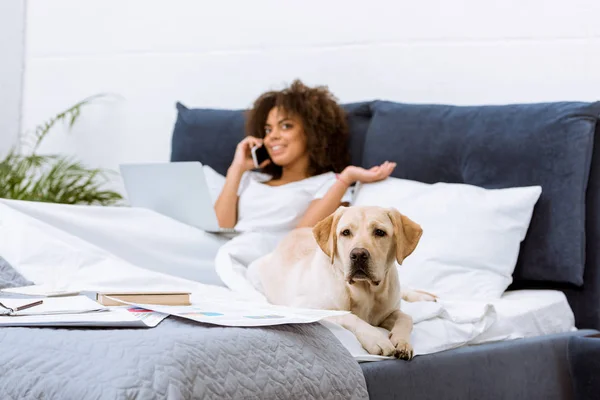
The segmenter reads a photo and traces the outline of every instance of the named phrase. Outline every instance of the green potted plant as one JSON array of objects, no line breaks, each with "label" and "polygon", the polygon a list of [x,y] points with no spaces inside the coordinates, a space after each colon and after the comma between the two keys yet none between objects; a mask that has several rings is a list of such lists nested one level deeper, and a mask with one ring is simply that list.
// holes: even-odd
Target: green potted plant
[{"label": "green potted plant", "polygon": [[106,205],[116,205],[124,198],[117,192],[103,188],[110,180],[109,176],[114,171],[98,168],[89,168],[71,156],[59,154],[39,154],[38,150],[40,145],[55,124],[62,122],[67,122],[70,128],[74,125],[81,113],[83,107],[103,95],[96,95],[81,101],[42,124],[36,127],[34,131],[22,136],[22,145],[11,149],[4,159],[0,160],[0,198],[69,204]]}]

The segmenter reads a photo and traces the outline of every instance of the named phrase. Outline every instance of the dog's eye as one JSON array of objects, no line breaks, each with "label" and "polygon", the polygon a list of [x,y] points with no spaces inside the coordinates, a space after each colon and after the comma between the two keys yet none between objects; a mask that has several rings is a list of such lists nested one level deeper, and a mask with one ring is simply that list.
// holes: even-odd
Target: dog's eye
[{"label": "dog's eye", "polygon": [[342,231],[341,234],[343,236],[349,236],[351,233],[349,229],[346,229]]},{"label": "dog's eye", "polygon": [[379,237],[384,237],[386,234],[386,232],[380,229],[375,229],[374,234]]}]

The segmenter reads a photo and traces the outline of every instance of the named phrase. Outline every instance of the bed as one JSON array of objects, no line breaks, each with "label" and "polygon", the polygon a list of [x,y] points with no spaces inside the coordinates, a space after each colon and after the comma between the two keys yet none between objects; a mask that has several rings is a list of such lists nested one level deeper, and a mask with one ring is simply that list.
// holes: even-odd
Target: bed
[{"label": "bed", "polygon": [[[559,102],[472,106],[458,106],[443,104],[414,104],[380,100],[344,104],[350,129],[351,164],[370,167],[386,160],[397,162],[393,177],[431,184],[438,182],[464,183],[490,189],[540,185],[542,191],[525,238],[521,244],[508,291],[534,290],[533,295],[547,296],[541,290],[550,290],[557,299],[564,293],[573,314],[577,331],[551,334],[455,349],[416,358],[410,364],[387,361],[362,364],[371,398],[491,398],[572,398],[572,378],[567,367],[566,343],[569,337],[588,334],[600,328],[600,252],[597,244],[600,240],[600,151],[598,147],[600,102]],[[171,161],[196,160],[223,174],[236,144],[242,137],[244,118],[241,110],[220,110],[187,107],[178,102],[178,115],[173,132]],[[210,154],[210,149],[216,147],[216,141],[227,146],[219,155]]]},{"label": "bed", "polygon": [[[375,393],[399,395],[407,390],[395,378],[400,361],[368,356],[349,332],[327,323],[256,328],[234,328],[205,325],[170,317],[154,329],[48,329],[4,328],[0,330],[1,361],[11,372],[0,377],[0,387],[16,399],[26,393],[34,396],[92,398],[123,398],[139,396],[151,398],[276,398],[285,392],[285,398],[378,398]],[[58,257],[70,251],[79,252],[76,263],[87,266],[88,272],[82,275],[63,271],[64,277],[53,275],[56,285],[50,291],[74,291],[85,276],[88,282],[116,290],[121,280],[126,281],[128,265],[143,256],[144,249],[154,242],[144,240],[144,221],[167,233],[187,229],[178,222],[145,210],[128,210],[139,215],[122,218],[126,210],[110,207],[90,208],[0,200],[3,221],[19,228],[0,231],[4,243],[12,246],[3,250],[35,282],[50,281],[45,269],[50,264],[47,260],[39,264],[32,261]],[[504,293],[481,317],[483,325],[458,323],[445,319],[428,319],[415,324],[414,343],[417,355],[410,365],[427,370],[438,357],[455,354],[466,356],[463,373],[472,374],[482,370],[469,361],[471,352],[485,358],[489,357],[489,343],[536,340],[541,336],[554,338],[551,346],[541,342],[536,360],[547,368],[565,344],[565,339],[575,330],[573,313],[563,292],[554,290],[517,290]],[[164,286],[164,273],[183,275],[174,279],[174,287],[180,288],[187,275],[179,266],[187,264],[178,251],[169,251],[169,240],[181,244],[178,238],[166,234],[162,239],[163,265],[156,260],[151,271],[133,273],[152,289],[159,279]],[[0,264],[0,282],[3,288],[32,285],[4,259]],[[129,244],[138,243],[119,254],[129,262],[113,255],[122,238],[118,233],[111,240],[104,232],[119,232],[122,224],[127,224]],[[507,358],[521,356],[521,350],[509,345]],[[85,257],[91,247],[101,250],[108,259],[100,259],[97,252]],[[110,258],[121,274],[106,270]],[[17,376],[28,376],[28,381],[19,380]],[[63,266],[71,262],[62,256]],[[106,272],[106,278],[98,278],[102,271]],[[495,351],[507,351],[502,347],[494,347]],[[412,380],[403,384],[415,385]]]},{"label": "bed", "polygon": [[[0,377],[0,386],[16,398],[25,393],[52,397],[115,398],[139,396],[151,398],[240,398],[256,396],[273,399],[285,392],[287,398],[302,398],[316,389],[320,394],[311,394],[310,398],[359,398],[396,395],[422,386],[414,382],[440,363],[457,362],[454,357],[466,357],[463,365],[452,373],[470,375],[488,371],[471,362],[473,356],[488,360],[494,350],[507,360],[524,356],[522,349],[508,344],[518,342],[525,346],[537,346],[535,362],[540,370],[548,371],[548,366],[555,366],[554,376],[566,372],[557,359],[570,335],[584,335],[587,331],[575,331],[574,315],[563,292],[555,290],[515,290],[504,293],[481,317],[482,325],[459,323],[440,318],[417,321],[413,337],[417,356],[409,363],[368,356],[349,332],[327,323],[256,328],[229,328],[199,324],[171,317],[149,330],[121,329],[46,329],[5,328],[0,330],[3,364],[14,372]],[[3,243],[12,245],[4,250],[34,282],[48,281],[47,261],[37,264],[31,260],[55,259],[69,250],[79,252],[77,263],[86,264],[88,271],[85,275],[69,274],[63,279],[56,275],[52,291],[74,291],[84,276],[91,283],[112,289],[128,276],[124,272],[130,263],[140,258],[153,241],[145,242],[142,236],[147,227],[131,228],[146,221],[168,233],[187,229],[178,222],[144,210],[128,210],[140,216],[123,218],[124,209],[105,207],[95,209],[58,205],[8,201],[0,201],[3,220],[19,228],[1,231]],[[163,264],[155,260],[154,267],[143,274],[144,285],[151,287],[159,280],[164,284],[163,272],[183,275],[174,279],[174,287],[182,287],[180,279],[189,282],[182,268],[187,262],[178,251],[169,251],[169,241],[181,243],[178,238],[167,234],[162,239]],[[33,284],[3,260],[0,264],[0,281],[3,288]],[[107,260],[98,258],[98,253],[83,257],[89,249],[101,249],[121,273],[107,271]],[[422,367],[423,373],[407,381],[395,379],[406,367],[412,373]],[[102,232],[119,232],[122,224],[127,224],[127,243],[117,233],[112,240]],[[545,386],[556,395],[563,389],[559,380]],[[113,256],[119,245],[138,243]],[[259,377],[253,376],[258,366],[265,368]],[[28,381],[19,381],[18,375],[30,377]],[[327,371],[328,380],[322,383],[323,371]],[[103,270],[107,273],[104,279],[97,278]],[[69,259],[62,257],[63,266],[69,263]],[[81,380],[98,384],[82,385]],[[78,236],[66,236],[76,231]],[[142,277],[139,271],[132,275]]]},{"label": "bed", "polygon": [[[368,167],[386,159],[398,162],[395,178],[430,184],[438,182],[463,183],[491,190],[540,184],[542,190],[518,253],[509,288],[496,299],[485,303],[476,317],[466,322],[447,312],[416,323],[418,339],[430,335],[424,344],[443,343],[444,347],[429,346],[411,361],[369,359],[326,324],[251,329],[198,326],[171,317],[151,330],[50,330],[13,328],[0,330],[3,362],[15,373],[0,377],[0,387],[5,393],[86,398],[125,398],[139,396],[151,398],[191,398],[193,392],[216,398],[387,398],[572,399],[572,382],[567,361],[567,344],[570,337],[590,335],[600,328],[600,252],[596,244],[600,238],[600,166],[595,144],[600,103],[557,103],[522,105],[460,107],[441,105],[411,105],[381,101],[345,104],[351,129],[353,163]],[[147,225],[129,222],[153,219],[145,210],[69,209],[72,218],[36,205],[1,202],[6,208],[0,208],[0,252],[13,266],[7,281],[14,285],[15,271],[35,283],[50,282],[64,289],[73,283],[116,284],[114,276],[120,270],[98,255],[110,254],[124,272],[124,265],[143,265],[149,274],[174,274],[176,282],[198,281],[213,285],[228,286],[207,262],[198,262],[199,255],[216,256],[224,243],[205,241],[204,234],[174,223],[169,235],[151,235],[139,242],[130,226],[152,232]],[[188,109],[180,104],[173,137],[172,161],[197,160],[222,174],[242,133],[243,115],[241,110]],[[54,256],[67,253],[60,248],[75,243],[70,254],[61,258],[63,278],[43,267]],[[98,233],[94,219],[102,221],[101,213],[122,213],[114,220],[122,222]],[[26,241],[35,237],[23,227],[35,228],[45,244],[26,251]],[[83,256],[97,261],[83,264],[111,272],[103,275],[80,272]],[[40,355],[45,348],[73,355],[56,364],[57,357]],[[32,224],[15,224],[10,218],[18,214]],[[226,143],[221,154],[214,154],[215,140]],[[159,251],[157,244],[172,246],[173,252]],[[210,244],[201,250],[194,245],[196,239]],[[443,331],[422,328],[428,325],[445,327]],[[229,340],[239,346],[232,352]]]}]

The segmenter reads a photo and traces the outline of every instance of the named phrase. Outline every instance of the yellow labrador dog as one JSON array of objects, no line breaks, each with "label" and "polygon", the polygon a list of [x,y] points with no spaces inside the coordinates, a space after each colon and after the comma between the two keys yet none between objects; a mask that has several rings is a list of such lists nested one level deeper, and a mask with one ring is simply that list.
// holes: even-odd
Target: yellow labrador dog
[{"label": "yellow labrador dog", "polygon": [[[400,264],[415,250],[423,231],[419,225],[395,209],[360,207],[341,207],[314,227],[296,229],[283,239],[274,251],[253,263],[249,268],[249,277],[271,303],[293,307],[344,310],[352,313],[330,319],[353,332],[366,351],[372,354],[411,359],[413,354],[410,338],[413,325],[411,317],[400,310],[400,298],[410,301],[435,301],[435,296],[425,292],[413,291],[401,292],[395,261]],[[388,336],[375,327],[383,327],[390,332]]]}]

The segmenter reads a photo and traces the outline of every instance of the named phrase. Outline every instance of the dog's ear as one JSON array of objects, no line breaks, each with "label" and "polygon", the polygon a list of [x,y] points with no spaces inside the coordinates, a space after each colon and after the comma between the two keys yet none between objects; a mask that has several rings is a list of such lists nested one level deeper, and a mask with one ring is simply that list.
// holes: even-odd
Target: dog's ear
[{"label": "dog's ear", "polygon": [[396,242],[396,257],[398,264],[402,264],[403,260],[409,256],[416,248],[422,235],[423,231],[420,225],[416,223],[406,216],[401,214],[398,210],[392,208],[388,210],[388,214],[394,226],[394,234]]},{"label": "dog's ear", "polygon": [[337,241],[336,229],[341,213],[345,207],[340,207],[334,212],[316,224],[313,229],[313,234],[317,243],[321,249],[330,259],[332,264],[333,264],[336,251]]}]

